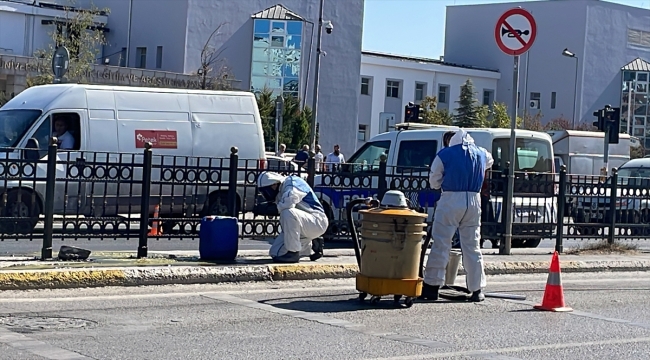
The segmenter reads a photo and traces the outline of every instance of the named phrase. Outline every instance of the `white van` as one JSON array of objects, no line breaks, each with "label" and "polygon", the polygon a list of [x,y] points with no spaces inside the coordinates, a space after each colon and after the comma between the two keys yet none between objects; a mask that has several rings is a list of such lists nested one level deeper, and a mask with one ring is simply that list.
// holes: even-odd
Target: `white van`
[{"label": "white van", "polygon": [[[216,181],[201,183],[213,186],[223,184],[217,192],[198,183],[174,187],[164,186],[157,184],[152,184],[152,203],[157,204],[159,200],[172,206],[161,206],[160,215],[184,216],[193,213],[222,214],[227,208],[228,160],[221,162],[210,161],[219,158],[229,159],[232,146],[238,147],[239,161],[246,161],[249,166],[264,166],[265,158],[263,129],[255,97],[253,93],[197,90],[66,84],[29,87],[0,108],[0,130],[4,136],[0,137],[0,157],[12,159],[21,157],[44,158],[47,153],[48,142],[60,118],[67,124],[68,138],[59,151],[59,161],[87,157],[81,161],[120,163],[120,158],[141,161],[146,141],[153,144],[154,164],[162,162],[158,155],[165,155],[165,166],[173,167],[172,163],[197,167],[196,173],[218,166],[224,169]],[[140,186],[112,185],[99,182],[56,182],[55,214],[79,214],[87,216],[111,216],[128,213],[139,213]],[[34,182],[6,181],[2,185],[10,200],[12,192],[36,192],[42,210],[45,188],[44,182],[37,182],[34,190]],[[255,193],[238,188],[240,210],[244,203],[252,209]],[[66,165],[57,166],[57,178],[68,177]],[[152,181],[161,181],[160,167],[152,172]],[[36,177],[45,178],[45,166],[38,166]],[[38,148],[39,152],[15,150],[11,148]],[[102,206],[93,205],[93,197],[101,198]],[[201,204],[200,208],[187,207],[188,203]],[[239,181],[243,184],[244,174],[239,171]],[[98,155],[84,152],[103,152]],[[125,157],[124,153],[137,155]]]},{"label": "white van", "polygon": [[[410,177],[428,180],[428,169],[439,150],[443,147],[442,140],[444,133],[448,131],[457,131],[458,127],[417,124],[401,124],[396,126],[396,130],[374,136],[347,160],[350,165],[344,165],[340,174],[342,178],[364,176],[372,180],[372,186],[368,180],[366,189],[360,188],[352,189],[333,186],[327,175],[316,176],[315,186],[333,219],[344,219],[343,211],[350,200],[361,197],[375,196],[377,192],[367,188],[376,189],[378,183],[376,175],[381,155],[387,155],[387,183],[391,184],[391,177],[404,179]],[[556,200],[553,194],[556,190],[552,188],[541,195],[537,193],[530,197],[524,195],[516,196],[513,201],[513,247],[536,247],[542,239],[553,236],[556,222]],[[544,133],[524,130],[516,130],[517,144],[517,155],[515,159],[515,172],[554,174],[552,141],[549,135]],[[491,151],[495,161],[492,170],[503,170],[509,157],[510,129],[484,128],[465,129],[475,140],[476,144]],[[433,214],[433,204],[440,198],[427,189],[423,189],[420,183],[418,191],[406,190],[406,195],[421,206],[428,208],[430,219]],[[500,221],[502,198],[493,196],[490,200],[494,218],[488,221]],[[496,245],[502,234],[498,233],[488,238]],[[365,182],[357,180],[348,183]],[[345,179],[336,182],[346,183]]]}]

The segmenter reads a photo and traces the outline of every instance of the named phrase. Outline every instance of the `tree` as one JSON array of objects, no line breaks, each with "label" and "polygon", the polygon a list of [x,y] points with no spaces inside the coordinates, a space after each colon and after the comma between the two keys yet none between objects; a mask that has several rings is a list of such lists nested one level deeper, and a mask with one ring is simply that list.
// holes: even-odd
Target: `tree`
[{"label": "tree", "polygon": [[481,127],[484,125],[481,118],[481,114],[482,110],[475,97],[475,91],[471,79],[468,79],[461,87],[461,91],[459,99],[457,102],[459,106],[456,110],[456,114],[454,117],[454,125],[461,127]]},{"label": "tree", "polygon": [[[284,98],[283,123],[283,128],[279,135],[279,142],[286,144],[288,149],[296,150],[309,143],[309,126],[312,113],[310,108],[306,107],[300,108],[300,99],[290,96]],[[267,148],[275,146],[275,105],[276,97],[270,89],[265,88],[261,92],[257,94],[257,100],[258,106],[262,120],[265,144]]]},{"label": "tree", "polygon": [[449,126],[453,124],[453,117],[448,110],[444,109],[441,110],[437,109],[437,97],[426,96],[422,101],[420,105],[420,115],[422,118],[424,123],[428,124],[441,125],[447,125]]},{"label": "tree", "polygon": [[[47,49],[39,49],[33,54],[46,65],[51,63],[55,49],[60,46],[64,46],[69,50],[70,56],[69,67],[65,78],[81,83],[86,83],[93,65],[101,55],[101,47],[106,43],[106,39],[100,26],[94,21],[97,15],[109,13],[109,9],[99,10],[94,6],[89,9],[76,9],[72,11],[72,6],[68,5],[64,7],[64,17],[55,19],[55,29],[49,33],[53,41]],[[27,87],[53,83],[54,77],[52,73],[44,73],[36,76],[27,78]]]},{"label": "tree", "polygon": [[527,112],[523,118],[519,117],[517,118],[518,126],[524,129],[534,131],[544,131],[545,127],[543,126],[541,121],[543,117],[542,113],[540,112],[532,115]]},{"label": "tree", "polygon": [[[492,107],[491,118],[486,119],[487,126],[493,128],[511,128],[511,117],[508,111],[507,105],[504,103],[495,102]],[[518,118],[517,126],[518,128],[521,124],[520,118]]]},{"label": "tree", "polygon": [[200,56],[200,67],[197,73],[202,89],[221,90],[233,90],[232,82],[236,81],[226,61],[221,55],[226,50],[225,46],[218,50],[211,45],[213,39],[218,36],[222,35],[221,30],[226,23],[222,23],[210,34],[203,47]]}]

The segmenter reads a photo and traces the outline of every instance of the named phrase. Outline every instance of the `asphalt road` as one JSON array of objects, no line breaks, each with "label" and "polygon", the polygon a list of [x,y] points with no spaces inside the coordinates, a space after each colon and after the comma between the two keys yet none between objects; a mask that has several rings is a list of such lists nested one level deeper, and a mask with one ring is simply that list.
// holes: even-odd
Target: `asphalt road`
[{"label": "asphalt road", "polygon": [[353,280],[120,288],[4,292],[0,302],[0,348],[2,360],[47,359],[158,359],[384,359],[388,360],[443,359],[646,359],[650,351],[650,273],[601,273],[595,274],[562,274],[567,305],[576,309],[571,313],[554,313],[533,311],[531,306],[542,298],[546,278],[545,274],[522,276],[488,277],[488,291],[508,292],[527,296],[525,303],[489,298],[483,303],[417,303],[411,308],[394,308],[390,298],[375,307],[358,303]]}]

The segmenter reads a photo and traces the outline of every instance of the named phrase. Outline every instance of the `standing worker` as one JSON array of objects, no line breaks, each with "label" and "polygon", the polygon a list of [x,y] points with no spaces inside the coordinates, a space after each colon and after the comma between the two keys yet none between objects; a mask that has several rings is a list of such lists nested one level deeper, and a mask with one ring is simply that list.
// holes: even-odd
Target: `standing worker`
[{"label": "standing worker", "polygon": [[[309,256],[313,262],[323,256],[323,241],[321,237],[330,225],[322,205],[309,185],[301,177],[293,175],[286,177],[273,172],[263,172],[258,179],[258,190],[267,201],[275,203],[280,217],[280,223],[282,230],[273,243],[269,253],[275,262],[288,263],[297,263],[302,256]],[[310,255],[312,249],[315,254]]]},{"label": "standing worker", "polygon": [[442,191],[441,197],[437,204],[432,229],[432,246],[425,270],[421,300],[437,300],[439,288],[443,285],[454,233],[459,231],[463,262],[466,273],[468,289],[472,294],[469,300],[473,302],[483,301],[486,297],[480,292],[486,285],[483,260],[480,247],[481,203],[480,193],[487,169],[491,167],[494,161],[491,154],[485,149],[474,145],[474,139],[465,131],[461,129],[450,139],[449,147],[441,149],[432,163],[429,181],[432,189]]}]

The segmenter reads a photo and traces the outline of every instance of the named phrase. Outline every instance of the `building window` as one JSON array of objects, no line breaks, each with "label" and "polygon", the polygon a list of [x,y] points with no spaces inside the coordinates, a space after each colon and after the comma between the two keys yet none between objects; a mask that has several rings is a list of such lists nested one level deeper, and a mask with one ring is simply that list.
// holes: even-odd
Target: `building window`
[{"label": "building window", "polygon": [[370,87],[371,79],[367,77],[362,77],[361,80],[361,94],[364,95],[370,95]]},{"label": "building window", "polygon": [[448,104],[449,90],[449,85],[439,85],[438,94],[438,103]]},{"label": "building window", "polygon": [[303,21],[289,21],[262,19],[255,19],[253,26],[251,77],[251,89],[255,94],[259,94],[266,88],[272,91],[274,96],[278,95],[299,97],[301,72],[301,53],[303,34]]},{"label": "building window", "polygon": [[531,92],[530,94],[530,98],[528,107],[531,109],[540,109],[541,94],[536,92]]},{"label": "building window", "polygon": [[386,97],[397,98],[401,97],[399,96],[400,82],[398,81],[391,80],[387,80],[386,85]]},{"label": "building window", "polygon": [[162,67],[163,49],[162,45],[157,47],[156,56],[156,69],[161,69]]},{"label": "building window", "polygon": [[551,95],[551,109],[555,109],[556,107],[556,92],[552,92]]},{"label": "building window", "polygon": [[483,90],[483,105],[491,107],[494,101],[494,90]]},{"label": "building window", "polygon": [[136,63],[135,67],[138,68],[146,68],[147,47],[137,47],[136,50]]},{"label": "building window", "polygon": [[415,102],[418,103],[424,100],[424,99],[426,95],[426,88],[427,84],[426,83],[422,83],[416,82],[415,87]]},{"label": "building window", "polygon": [[639,30],[633,29],[628,29],[628,34],[627,38],[628,44],[633,46],[645,48],[650,48],[650,32],[646,31]]},{"label": "building window", "polygon": [[621,95],[621,131],[625,132],[637,137],[645,138],[646,143],[650,133],[650,88],[649,84],[650,76],[650,72],[644,71],[624,71]]},{"label": "building window", "polygon": [[360,141],[366,141],[367,133],[367,126],[365,125],[359,125],[358,128],[358,134],[357,139]]}]

